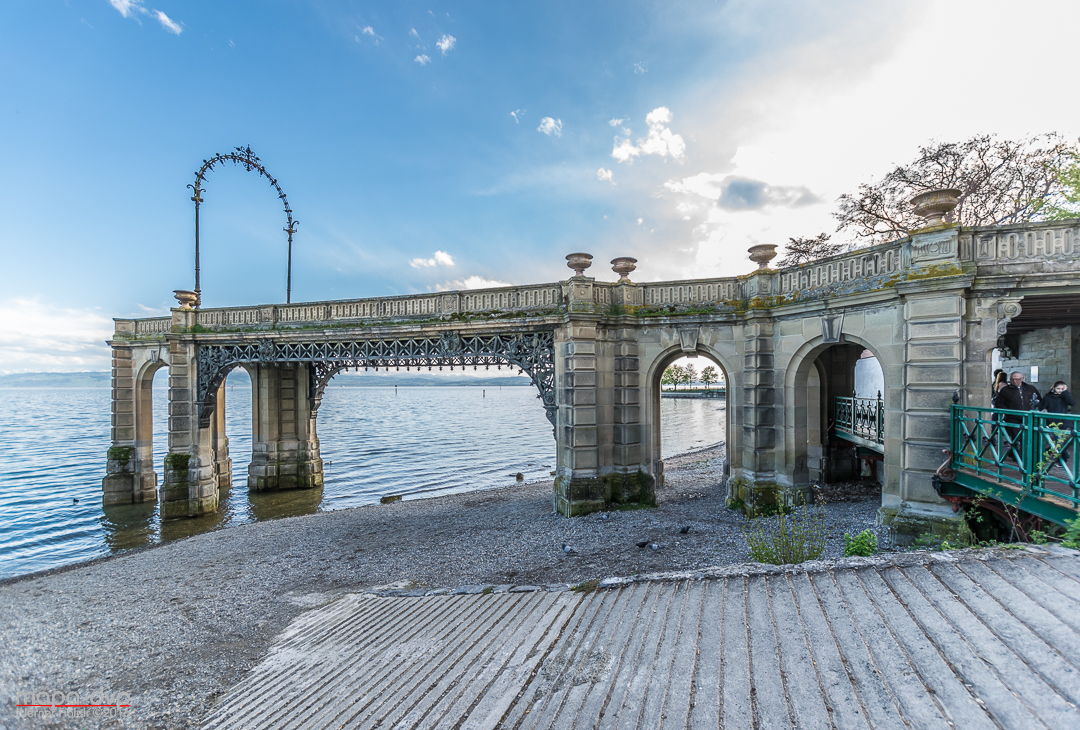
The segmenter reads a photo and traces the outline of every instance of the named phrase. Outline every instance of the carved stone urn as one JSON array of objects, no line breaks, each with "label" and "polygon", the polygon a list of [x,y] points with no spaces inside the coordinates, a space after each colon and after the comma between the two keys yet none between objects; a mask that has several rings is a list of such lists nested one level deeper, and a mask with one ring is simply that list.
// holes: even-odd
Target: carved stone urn
[{"label": "carved stone urn", "polygon": [[961,191],[957,189],[938,189],[922,193],[912,198],[909,202],[913,207],[916,214],[925,218],[927,226],[936,226],[944,224],[944,217],[958,205]]},{"label": "carved stone urn", "polygon": [[187,290],[174,290],[174,296],[179,304],[179,308],[183,310],[190,310],[197,304],[198,298],[195,292]]},{"label": "carved stone urn", "polygon": [[770,261],[776,257],[777,244],[760,244],[750,247],[748,250],[750,259],[758,264],[759,269],[767,268]]},{"label": "carved stone urn", "polygon": [[573,253],[566,256],[567,264],[569,268],[573,269],[575,273],[575,277],[583,277],[585,269],[589,268],[592,264],[592,255],[587,253]]},{"label": "carved stone urn", "polygon": [[611,260],[612,270],[620,276],[619,281],[629,281],[629,274],[636,269],[637,259],[630,257],[619,257]]}]

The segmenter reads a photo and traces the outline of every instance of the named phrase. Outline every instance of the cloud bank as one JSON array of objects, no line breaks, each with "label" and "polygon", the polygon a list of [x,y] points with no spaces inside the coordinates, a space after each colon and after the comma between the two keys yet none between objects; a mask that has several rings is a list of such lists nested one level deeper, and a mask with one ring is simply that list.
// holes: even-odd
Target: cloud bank
[{"label": "cloud bank", "polygon": [[[617,136],[611,156],[619,162],[633,162],[633,158],[645,155],[657,155],[664,158],[669,156],[678,161],[685,160],[686,146],[684,140],[679,134],[674,134],[668,127],[673,118],[672,112],[666,107],[657,107],[645,117],[650,131],[645,139],[638,139],[636,146],[628,137],[621,140]],[[613,120],[608,123],[615,127],[624,120]]]},{"label": "cloud bank", "polygon": [[561,137],[562,133],[562,124],[561,119],[555,119],[551,117],[543,117],[537,129],[537,131],[550,136]]},{"label": "cloud bank", "polygon": [[432,258],[425,259],[423,258],[415,258],[410,261],[410,266],[414,268],[418,268],[435,267],[440,265],[447,266],[455,266],[455,263],[451,255],[443,251],[439,250],[434,253]]}]

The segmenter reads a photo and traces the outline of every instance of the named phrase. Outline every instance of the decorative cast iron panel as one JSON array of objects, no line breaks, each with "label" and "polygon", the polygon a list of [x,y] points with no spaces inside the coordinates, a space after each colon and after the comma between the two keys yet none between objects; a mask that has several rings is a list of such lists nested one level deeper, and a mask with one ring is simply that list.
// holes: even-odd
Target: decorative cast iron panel
[{"label": "decorative cast iron panel", "polygon": [[456,332],[443,332],[436,336],[404,339],[345,339],[316,342],[291,342],[269,338],[233,344],[200,344],[198,348],[198,396],[200,424],[209,427],[218,388],[231,368],[242,364],[302,363],[310,364],[310,391],[313,414],[317,409],[325,386],[336,373],[347,368],[404,368],[512,365],[527,373],[538,390],[549,420],[554,426],[556,418],[554,348],[554,334],[551,330],[522,333],[463,336]]}]

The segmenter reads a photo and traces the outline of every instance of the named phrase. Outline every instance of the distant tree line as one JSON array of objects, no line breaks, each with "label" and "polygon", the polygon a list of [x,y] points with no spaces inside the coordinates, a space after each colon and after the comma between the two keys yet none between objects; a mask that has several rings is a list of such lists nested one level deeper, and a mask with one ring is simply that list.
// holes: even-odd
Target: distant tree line
[{"label": "distant tree line", "polygon": [[960,191],[959,203],[945,220],[968,227],[1080,218],[1080,145],[1067,143],[1060,135],[1051,132],[1016,141],[1000,139],[993,135],[977,135],[963,142],[932,143],[920,148],[915,161],[897,166],[877,182],[861,184],[856,192],[841,195],[834,216],[838,222],[837,232],[847,231],[855,238],[849,246],[832,242],[828,233],[806,238],[790,238],[779,267],[793,266],[863,246],[895,240],[924,225],[908,202],[919,193],[951,187]]},{"label": "distant tree line", "polygon": [[720,380],[717,369],[711,365],[704,368],[699,375],[692,363],[685,366],[671,365],[662,373],[661,384],[671,386],[677,391],[679,385],[684,385],[688,387],[697,382],[704,384],[706,389]]}]

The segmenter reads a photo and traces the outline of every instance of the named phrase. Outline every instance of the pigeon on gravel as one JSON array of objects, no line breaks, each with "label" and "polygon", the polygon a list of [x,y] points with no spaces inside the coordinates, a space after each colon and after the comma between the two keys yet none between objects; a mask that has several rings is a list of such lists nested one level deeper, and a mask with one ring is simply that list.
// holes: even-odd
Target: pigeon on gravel
[{"label": "pigeon on gravel", "polygon": [[574,548],[569,545],[564,543],[562,547],[563,552],[568,555],[576,554],[578,552]]},{"label": "pigeon on gravel", "polygon": [[641,548],[645,548],[649,543],[649,541],[647,540],[643,540],[636,543],[637,547]]},{"label": "pigeon on gravel", "polygon": [[680,535],[681,534],[688,534],[692,528],[688,525],[683,527],[679,530]]},{"label": "pigeon on gravel", "polygon": [[661,548],[660,547],[657,543],[652,543],[650,547],[653,551],[657,551]]}]

